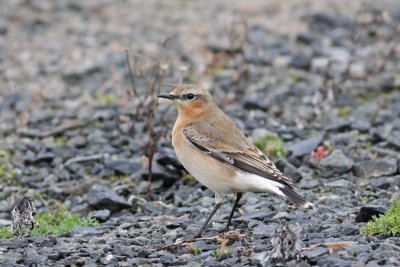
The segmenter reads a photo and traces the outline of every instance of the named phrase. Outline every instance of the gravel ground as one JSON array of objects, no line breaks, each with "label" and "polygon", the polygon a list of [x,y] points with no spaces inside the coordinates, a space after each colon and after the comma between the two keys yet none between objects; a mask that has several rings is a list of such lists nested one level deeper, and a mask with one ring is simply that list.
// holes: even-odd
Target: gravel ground
[{"label": "gravel ground", "polygon": [[[16,0],[0,2],[0,146],[2,173],[0,177],[0,226],[10,224],[12,204],[21,196],[33,196],[39,210],[65,207],[84,216],[96,217],[102,223],[97,227],[77,227],[67,235],[0,240],[0,264],[7,266],[182,266],[201,266],[272,265],[272,257],[281,226],[288,222],[297,242],[303,249],[298,258],[273,263],[286,266],[400,266],[400,237],[363,236],[358,230],[365,224],[359,210],[380,210],[386,210],[392,198],[400,198],[400,5],[395,1],[250,1],[126,1],[90,0],[86,1]],[[255,139],[274,133],[281,137],[289,153],[275,160],[280,168],[298,183],[304,196],[316,205],[315,209],[299,210],[276,196],[265,193],[246,193],[233,223],[233,231],[217,239],[213,238],[223,228],[230,211],[232,198],[228,198],[204,233],[206,239],[183,245],[159,249],[193,233],[199,228],[214,205],[213,194],[185,173],[172,150],[169,134],[177,112],[161,103],[155,113],[154,130],[168,132],[158,137],[153,163],[152,201],[147,199],[148,134],[145,116],[135,114],[143,98],[129,96],[130,82],[125,63],[125,49],[129,50],[135,72],[144,75],[135,79],[137,93],[144,96],[153,60],[158,59],[164,83],[175,83],[181,80],[212,87],[216,101],[250,137]],[[162,57],[158,56],[162,42],[171,37]],[[332,247],[328,242],[341,242]],[[319,154],[311,153],[320,147]],[[151,106],[146,102],[143,110]]]}]

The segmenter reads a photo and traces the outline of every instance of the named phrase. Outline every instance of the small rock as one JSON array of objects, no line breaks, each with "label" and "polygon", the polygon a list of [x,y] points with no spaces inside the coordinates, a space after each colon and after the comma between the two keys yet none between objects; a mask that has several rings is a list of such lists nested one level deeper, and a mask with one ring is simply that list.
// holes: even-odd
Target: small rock
[{"label": "small rock", "polygon": [[24,251],[24,262],[26,266],[41,266],[45,262],[45,258],[44,257],[39,255],[36,250],[35,248],[26,248]]},{"label": "small rock", "polygon": [[343,174],[348,171],[353,167],[353,160],[350,159],[345,156],[341,150],[337,149],[335,149],[327,157],[321,160],[317,166],[319,170],[320,175],[324,177],[337,176]]},{"label": "small rock", "polygon": [[84,203],[79,205],[78,205],[71,208],[71,212],[76,213],[78,213],[80,216],[85,217],[87,216],[90,210],[90,208],[88,204]]},{"label": "small rock", "polygon": [[130,208],[131,204],[124,199],[112,190],[109,188],[99,184],[94,184],[90,190],[87,195],[87,201],[92,207],[100,209],[107,209],[112,212],[116,212],[121,210],[125,208]]},{"label": "small rock", "polygon": [[262,221],[263,219],[271,217],[271,215],[274,213],[271,211],[261,211],[257,212],[252,212],[246,213],[242,216],[236,219],[237,220],[247,221],[252,219],[253,220],[260,220]]},{"label": "small rock", "polygon": [[39,247],[43,248],[46,247],[53,247],[57,242],[58,241],[54,238],[46,238],[44,239],[40,242]]},{"label": "small rock", "polygon": [[119,160],[106,161],[106,163],[105,163],[107,168],[112,170],[119,174],[128,175],[134,173],[138,171],[142,168],[142,166],[138,161],[134,160],[121,159]]},{"label": "small rock", "polygon": [[355,130],[351,131],[350,131],[343,133],[338,133],[333,136],[331,141],[334,146],[345,146],[345,147],[350,145],[356,143],[358,138],[359,138],[359,132]]},{"label": "small rock", "polygon": [[358,234],[358,227],[355,225],[347,223],[348,224],[343,224],[342,226],[341,233],[345,236],[350,236]]},{"label": "small rock", "polygon": [[14,252],[10,251],[12,252],[5,253],[1,255],[2,260],[0,263],[5,264],[2,266],[16,266],[20,265],[20,263],[24,261],[24,256],[20,253]]},{"label": "small rock", "polygon": [[347,188],[351,187],[352,183],[348,180],[344,179],[338,179],[340,180],[330,181],[324,184],[325,186],[330,187],[334,187]]},{"label": "small rock", "polygon": [[275,215],[274,215],[272,219],[276,220],[284,218],[286,219],[289,218],[289,214],[287,212],[283,211],[281,212],[280,212]]},{"label": "small rock", "polygon": [[268,39],[268,33],[265,28],[259,25],[255,25],[249,28],[247,35],[248,34],[249,41],[253,44],[258,45],[263,45],[267,43]]},{"label": "small rock", "polygon": [[49,152],[45,152],[43,153],[39,153],[36,157],[32,158],[30,157],[26,157],[24,158],[24,162],[27,164],[31,164],[41,162],[50,162],[54,159],[55,155],[53,153]]},{"label": "small rock", "polygon": [[268,237],[273,236],[277,229],[279,225],[277,224],[262,224],[264,225],[260,225],[254,228],[253,235],[257,235],[270,236]]},{"label": "small rock", "polygon": [[328,249],[324,247],[318,247],[316,248],[311,250],[307,250],[304,254],[305,257],[309,259],[312,259],[323,255],[327,253],[328,251]]},{"label": "small rock", "polygon": [[110,210],[106,209],[102,210],[91,211],[88,215],[88,217],[95,218],[99,220],[100,222],[104,222],[104,221],[108,220],[111,214]]},{"label": "small rock", "polygon": [[349,252],[350,252],[350,254],[354,253],[358,255],[358,254],[365,253],[371,253],[372,249],[373,250],[370,244],[352,244],[354,245],[346,246],[344,249]]},{"label": "small rock", "polygon": [[318,38],[311,33],[302,33],[298,35],[296,39],[297,42],[307,45],[309,45],[316,41],[317,39]]},{"label": "small rock", "polygon": [[369,182],[369,186],[370,186],[375,189],[379,188],[380,189],[386,189],[391,187],[400,186],[400,176],[393,176],[391,177],[384,177],[372,179]]},{"label": "small rock", "polygon": [[244,101],[244,108],[248,110],[262,110],[264,111],[268,109],[269,104],[266,98],[261,98],[257,95],[251,95],[247,97],[246,97]]},{"label": "small rock", "polygon": [[329,64],[329,59],[327,58],[313,58],[311,62],[311,69],[313,72],[320,73],[324,73],[327,71]]},{"label": "small rock", "polygon": [[79,148],[85,147],[87,145],[87,141],[85,137],[83,136],[75,136],[67,141],[67,146]]},{"label": "small rock", "polygon": [[373,216],[379,217],[380,215],[384,214],[385,210],[385,208],[384,207],[370,206],[364,206],[363,208],[362,206],[355,219],[355,221],[358,222],[367,222],[371,220]]},{"label": "small rock", "polygon": [[73,233],[71,234],[86,236],[84,237],[89,237],[102,236],[103,233],[95,228],[96,227],[84,227],[78,226],[80,227],[74,227],[71,232]]},{"label": "small rock", "polygon": [[300,188],[305,189],[309,189],[314,188],[320,185],[320,180],[318,179],[314,179],[310,177],[306,177],[302,179],[299,184],[298,184]]},{"label": "small rock", "polygon": [[371,128],[371,124],[368,120],[364,119],[355,119],[353,123],[352,122],[351,127],[353,130],[357,130],[361,132],[369,132],[367,131]]},{"label": "small rock", "polygon": [[392,243],[388,240],[387,240],[380,244],[380,246],[376,249],[377,253],[378,251],[380,252],[387,251],[400,252],[400,247],[399,247]]},{"label": "small rock", "polygon": [[381,159],[370,160],[358,163],[354,166],[354,170],[355,174],[359,177],[366,178],[371,178],[389,175],[395,174],[397,170],[397,160],[394,158],[379,158]]},{"label": "small rock", "polygon": [[350,52],[347,48],[343,47],[328,47],[330,48],[325,48],[320,51],[323,55],[328,57],[330,59],[336,63],[339,62],[343,63],[347,63],[349,60],[350,56]]},{"label": "small rock", "polygon": [[302,69],[309,69],[311,64],[311,57],[303,53],[301,53],[294,56],[289,64],[290,68],[291,67]]},{"label": "small rock", "polygon": [[8,29],[6,23],[3,19],[0,19],[0,35],[6,35],[8,31]]},{"label": "small rock", "polygon": [[11,225],[12,222],[8,220],[2,219],[0,217],[0,228],[2,228],[2,227]]},{"label": "small rock", "polygon": [[177,158],[176,154],[172,148],[162,147],[154,156],[156,161],[161,165],[163,166],[167,166],[170,165],[178,169],[183,169],[183,166]]},{"label": "small rock", "polygon": [[340,257],[341,256],[337,253],[323,257],[316,258],[317,262],[316,266],[333,266],[348,267],[353,266],[353,262],[350,260],[348,255],[344,256],[344,258]]},{"label": "small rock", "polygon": [[277,168],[283,171],[284,175],[291,178],[295,183],[297,183],[302,179],[302,175],[301,173],[296,167],[286,160],[282,158],[281,158],[275,163]]},{"label": "small rock", "polygon": [[350,70],[349,68],[350,75],[351,77],[360,79],[361,78],[365,77],[366,73],[365,65],[361,63],[354,63],[350,65]]},{"label": "small rock", "polygon": [[310,26],[315,27],[318,29],[324,28],[323,29],[329,28],[328,29],[332,28],[337,24],[335,16],[332,15],[324,12],[320,12],[314,14],[309,17],[309,22]]},{"label": "small rock", "polygon": [[110,253],[108,253],[108,254],[101,258],[100,261],[103,265],[108,266],[117,266],[115,265],[119,262],[118,261],[117,257]]},{"label": "small rock", "polygon": [[320,134],[293,144],[288,147],[288,149],[292,154],[292,156],[299,157],[306,155],[308,155],[315,150],[322,141],[324,136],[324,134]]}]

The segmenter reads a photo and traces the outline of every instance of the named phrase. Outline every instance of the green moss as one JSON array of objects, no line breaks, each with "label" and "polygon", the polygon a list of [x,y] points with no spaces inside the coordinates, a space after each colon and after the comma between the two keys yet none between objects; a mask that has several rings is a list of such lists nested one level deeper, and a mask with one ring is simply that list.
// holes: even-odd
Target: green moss
[{"label": "green moss", "polygon": [[278,136],[276,135],[269,135],[264,137],[254,140],[254,145],[255,145],[261,150],[268,155],[271,155],[277,157],[281,157],[287,155],[287,150],[285,149],[283,140]]},{"label": "green moss", "polygon": [[189,244],[187,247],[187,248],[191,254],[196,255],[202,254],[200,253],[203,251],[199,248],[193,245],[194,244]]},{"label": "green moss", "polygon": [[[98,226],[99,224],[96,219],[92,218],[81,218],[78,214],[74,214],[64,210],[60,210],[56,211],[49,211],[37,214],[35,217],[37,224],[33,230],[31,231],[31,235],[36,236],[41,236],[49,234],[58,235],[64,234],[70,232],[74,227],[79,226]],[[9,227],[4,227],[0,229],[0,238],[10,238],[13,236],[9,231]]]},{"label": "green moss", "polygon": [[189,173],[188,173],[184,176],[183,177],[184,179],[190,181],[191,181],[195,180],[194,176],[193,176]]},{"label": "green moss", "polygon": [[351,112],[350,108],[348,107],[341,107],[338,112],[339,117],[340,117],[344,118],[349,116]]},{"label": "green moss", "polygon": [[0,238],[11,238],[13,236],[12,233],[9,232],[9,227],[2,227],[0,230]]},{"label": "green moss", "polygon": [[220,248],[215,250],[210,254],[214,257],[218,259],[219,258],[223,255],[228,255],[228,257],[231,253],[231,249],[229,247],[227,248],[221,248],[223,247]]},{"label": "green moss", "polygon": [[55,139],[55,143],[60,146],[64,146],[65,145],[67,141],[67,137],[63,136],[57,136]]},{"label": "green moss", "polygon": [[98,101],[104,104],[111,104],[115,103],[116,99],[114,95],[105,93],[98,92],[95,96],[96,101]]},{"label": "green moss", "polygon": [[111,182],[123,181],[128,182],[130,178],[129,177],[128,175],[118,174],[111,174],[113,175],[106,176],[105,179],[110,181]]},{"label": "green moss", "polygon": [[361,233],[365,235],[383,234],[389,236],[400,236],[400,200],[395,199],[392,201],[392,205],[385,213],[379,217],[374,216],[372,220],[368,222],[365,226],[361,228]]},{"label": "green moss", "polygon": [[290,77],[291,82],[295,83],[300,81],[302,79],[300,77],[294,74],[290,74],[289,79]]},{"label": "green moss", "polygon": [[16,177],[18,176],[20,171],[18,169],[14,169],[10,161],[11,161],[11,154],[7,151],[4,149],[0,147],[0,183],[4,184],[5,185],[17,185]]}]

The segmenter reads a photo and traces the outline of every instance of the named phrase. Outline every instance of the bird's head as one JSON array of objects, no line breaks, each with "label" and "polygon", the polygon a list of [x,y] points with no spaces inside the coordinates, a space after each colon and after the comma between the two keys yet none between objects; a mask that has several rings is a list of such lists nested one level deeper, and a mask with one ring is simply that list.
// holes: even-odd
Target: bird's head
[{"label": "bird's head", "polygon": [[176,104],[178,111],[181,115],[186,116],[190,118],[198,118],[207,115],[215,105],[210,94],[208,90],[198,85],[188,84],[177,85],[169,94],[164,94],[158,95],[158,97],[167,99],[171,100]]}]

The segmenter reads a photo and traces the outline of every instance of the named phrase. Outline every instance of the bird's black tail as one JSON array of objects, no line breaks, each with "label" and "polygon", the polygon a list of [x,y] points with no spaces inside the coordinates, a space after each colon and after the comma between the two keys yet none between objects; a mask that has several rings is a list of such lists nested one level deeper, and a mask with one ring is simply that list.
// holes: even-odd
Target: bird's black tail
[{"label": "bird's black tail", "polygon": [[300,195],[296,192],[295,193],[294,189],[289,186],[285,186],[281,188],[279,188],[279,189],[289,201],[298,206],[301,207],[305,208],[314,207],[314,205],[310,202],[305,199]]}]

